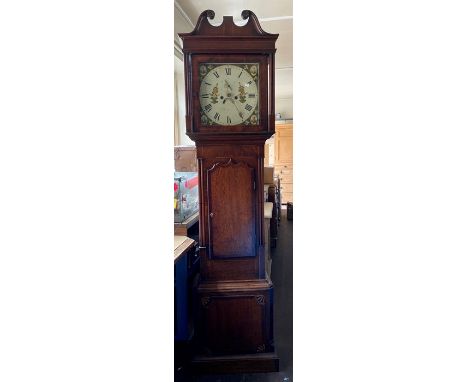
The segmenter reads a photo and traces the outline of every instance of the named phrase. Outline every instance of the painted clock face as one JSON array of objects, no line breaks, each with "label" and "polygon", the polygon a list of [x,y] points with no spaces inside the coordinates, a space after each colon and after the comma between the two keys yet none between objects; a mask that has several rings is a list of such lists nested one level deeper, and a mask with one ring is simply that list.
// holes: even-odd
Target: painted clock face
[{"label": "painted clock face", "polygon": [[244,125],[258,125],[259,121],[259,97],[258,80],[259,63],[203,63],[199,65],[200,90],[199,94],[200,100],[200,107],[201,123],[204,125],[219,125],[223,126]]}]

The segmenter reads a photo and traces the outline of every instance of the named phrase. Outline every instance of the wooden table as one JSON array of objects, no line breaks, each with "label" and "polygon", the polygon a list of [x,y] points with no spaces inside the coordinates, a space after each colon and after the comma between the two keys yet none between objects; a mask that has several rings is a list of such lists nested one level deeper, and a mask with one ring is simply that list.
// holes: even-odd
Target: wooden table
[{"label": "wooden table", "polygon": [[192,247],[195,245],[196,241],[185,236],[178,235],[174,235],[174,263],[176,263],[180,258],[182,256]]}]

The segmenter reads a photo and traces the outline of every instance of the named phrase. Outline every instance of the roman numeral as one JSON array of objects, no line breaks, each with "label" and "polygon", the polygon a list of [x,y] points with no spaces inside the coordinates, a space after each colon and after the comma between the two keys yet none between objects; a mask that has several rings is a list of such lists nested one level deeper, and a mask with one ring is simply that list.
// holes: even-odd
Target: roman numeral
[{"label": "roman numeral", "polygon": [[227,116],[227,123],[230,124],[232,122],[229,116]]},{"label": "roman numeral", "polygon": [[251,105],[247,104],[246,104],[245,108],[247,111],[251,111],[253,107]]},{"label": "roman numeral", "polygon": [[209,112],[212,108],[212,106],[213,105],[209,104],[205,106],[205,111]]},{"label": "roman numeral", "polygon": [[205,84],[211,86],[211,84],[205,81]]},{"label": "roman numeral", "polygon": [[219,75],[215,70],[214,74],[216,78],[219,78]]},{"label": "roman numeral", "polygon": [[248,84],[251,85],[252,83],[252,81],[249,81]]},{"label": "roman numeral", "polygon": [[220,114],[219,113],[215,113],[214,118],[219,121],[220,117]]},{"label": "roman numeral", "polygon": [[243,69],[242,69],[238,77],[239,79],[242,74],[243,72]]},{"label": "roman numeral", "polygon": [[209,94],[202,94],[201,97],[204,98],[209,98]]},{"label": "roman numeral", "polygon": [[231,68],[225,68],[226,74],[227,75],[231,75]]},{"label": "roman numeral", "polygon": [[256,96],[257,95],[251,93],[247,96],[249,96],[249,98],[255,98]]}]

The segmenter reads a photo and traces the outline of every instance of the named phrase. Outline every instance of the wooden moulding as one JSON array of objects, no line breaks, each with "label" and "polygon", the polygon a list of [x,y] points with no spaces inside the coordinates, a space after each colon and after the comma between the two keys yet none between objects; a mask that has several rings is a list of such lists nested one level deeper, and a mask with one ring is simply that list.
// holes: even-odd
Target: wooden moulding
[{"label": "wooden moulding", "polygon": [[188,132],[187,135],[193,140],[197,142],[197,146],[201,143],[206,143],[221,144],[227,142],[227,141],[233,143],[240,145],[243,144],[264,144],[265,140],[269,139],[274,133],[274,131],[267,132],[245,132],[240,135],[238,133],[226,132],[219,132],[215,135],[205,132]]},{"label": "wooden moulding", "polygon": [[224,16],[221,25],[217,26],[212,25],[207,19],[214,20],[215,13],[211,10],[207,10],[202,12],[193,31],[188,33],[179,33],[180,38],[183,40],[183,52],[186,54],[195,51],[198,53],[216,53],[221,50],[225,53],[245,52],[245,53],[262,51],[264,53],[274,53],[276,50],[275,43],[279,35],[266,32],[262,29],[256,16],[251,10],[244,10],[241,15],[244,20],[248,20],[245,25],[239,26],[235,24],[232,16]]},{"label": "wooden moulding", "polygon": [[191,365],[192,372],[195,374],[219,374],[242,373],[254,373],[277,372],[279,371],[279,359],[276,353],[263,353],[261,354],[239,355],[208,357],[198,356],[193,359]]},{"label": "wooden moulding", "polygon": [[224,16],[221,25],[217,26],[212,25],[208,20],[213,20],[215,16],[215,12],[212,10],[205,10],[200,15],[193,31],[188,33],[180,33],[179,36],[185,41],[186,38],[194,37],[199,35],[206,36],[214,36],[218,37],[222,36],[243,37],[249,38],[262,37],[265,39],[271,39],[274,41],[278,38],[279,34],[271,34],[263,30],[255,14],[249,10],[242,11],[241,16],[244,20],[248,20],[244,26],[239,26],[234,23],[232,16]]},{"label": "wooden moulding", "polygon": [[272,286],[271,280],[268,278],[266,279],[249,280],[233,281],[220,281],[209,283],[211,282],[202,282],[199,286],[199,293],[231,292],[240,291],[248,292],[262,289],[266,290],[271,288]]}]

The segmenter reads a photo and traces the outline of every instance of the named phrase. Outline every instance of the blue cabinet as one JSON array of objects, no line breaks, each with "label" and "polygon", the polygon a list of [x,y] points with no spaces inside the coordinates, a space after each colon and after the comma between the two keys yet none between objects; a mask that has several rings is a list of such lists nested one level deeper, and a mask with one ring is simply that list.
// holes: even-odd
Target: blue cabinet
[{"label": "blue cabinet", "polygon": [[188,341],[193,334],[192,296],[194,286],[199,269],[199,253],[198,246],[195,245],[188,249],[186,252],[179,256],[174,265],[174,315],[175,341]]}]

